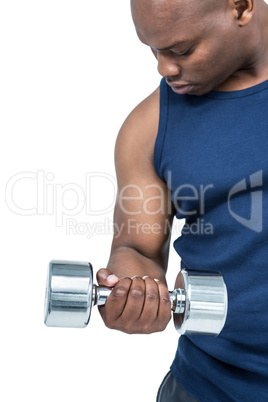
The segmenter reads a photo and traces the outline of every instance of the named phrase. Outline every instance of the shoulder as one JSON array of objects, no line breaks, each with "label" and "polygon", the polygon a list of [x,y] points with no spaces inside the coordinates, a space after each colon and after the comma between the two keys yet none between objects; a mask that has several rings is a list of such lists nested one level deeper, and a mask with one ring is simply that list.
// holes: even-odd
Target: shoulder
[{"label": "shoulder", "polygon": [[119,132],[116,143],[115,152],[115,160],[116,164],[127,161],[129,166],[133,162],[137,167],[137,162],[140,164],[146,163],[153,164],[153,160],[154,146],[158,130],[159,120],[159,113],[160,91],[158,87],[157,89],[139,104],[128,116],[124,122]]}]

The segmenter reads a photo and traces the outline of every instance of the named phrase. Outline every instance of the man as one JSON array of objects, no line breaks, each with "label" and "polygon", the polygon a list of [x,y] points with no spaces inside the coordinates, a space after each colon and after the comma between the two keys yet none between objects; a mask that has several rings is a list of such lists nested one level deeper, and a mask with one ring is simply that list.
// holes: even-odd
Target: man
[{"label": "man", "polygon": [[[150,47],[157,60],[159,73],[163,76],[160,87],[132,111],[124,123],[118,136],[115,152],[115,159],[118,181],[118,195],[114,213],[115,227],[121,230],[115,231],[108,268],[99,271],[97,276],[100,284],[115,287],[105,305],[99,309],[107,327],[131,333],[149,333],[164,330],[170,319],[170,303],[165,278],[168,256],[171,223],[175,214],[178,219],[186,219],[186,229],[173,245],[181,257],[183,269],[219,271],[223,274],[229,294],[229,306],[226,324],[219,337],[181,336],[171,371],[163,381],[158,394],[158,401],[268,401],[268,278],[267,274],[268,246],[267,204],[268,188],[268,5],[262,0],[131,0],[132,14],[138,36],[143,43]],[[198,231],[192,231],[194,224]]]}]

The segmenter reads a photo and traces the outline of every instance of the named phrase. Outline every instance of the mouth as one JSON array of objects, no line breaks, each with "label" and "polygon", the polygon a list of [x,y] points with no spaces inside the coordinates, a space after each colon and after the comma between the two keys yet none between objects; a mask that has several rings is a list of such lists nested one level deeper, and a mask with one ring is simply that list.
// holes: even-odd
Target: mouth
[{"label": "mouth", "polygon": [[191,87],[191,85],[189,84],[182,84],[178,85],[170,85],[171,89],[177,94],[183,95],[181,94],[187,94],[189,91]]}]

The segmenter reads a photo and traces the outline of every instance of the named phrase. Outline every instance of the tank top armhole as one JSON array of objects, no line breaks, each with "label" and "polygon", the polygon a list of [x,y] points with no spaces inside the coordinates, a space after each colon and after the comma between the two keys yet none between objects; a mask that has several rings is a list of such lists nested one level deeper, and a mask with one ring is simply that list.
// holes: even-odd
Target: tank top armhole
[{"label": "tank top armhole", "polygon": [[164,78],[160,81],[160,103],[159,122],[155,145],[154,150],[154,167],[157,174],[164,181],[164,175],[162,174],[162,170],[161,166],[164,141],[166,133],[166,129],[168,118],[168,88]]}]

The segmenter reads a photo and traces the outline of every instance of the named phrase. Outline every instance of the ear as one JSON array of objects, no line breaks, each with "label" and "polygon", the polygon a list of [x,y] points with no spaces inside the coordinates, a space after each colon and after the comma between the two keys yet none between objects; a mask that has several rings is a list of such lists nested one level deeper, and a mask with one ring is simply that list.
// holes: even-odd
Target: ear
[{"label": "ear", "polygon": [[234,0],[235,12],[236,10],[237,18],[238,23],[239,21],[239,26],[241,27],[247,25],[251,20],[255,11],[255,0]]}]

